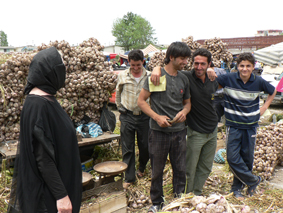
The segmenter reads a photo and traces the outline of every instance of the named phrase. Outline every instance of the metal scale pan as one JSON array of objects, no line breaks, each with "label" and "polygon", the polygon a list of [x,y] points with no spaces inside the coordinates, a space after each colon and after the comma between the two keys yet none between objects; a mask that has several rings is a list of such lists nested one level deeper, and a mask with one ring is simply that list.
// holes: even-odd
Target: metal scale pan
[{"label": "metal scale pan", "polygon": [[[108,161],[104,162],[97,164],[93,167],[94,171],[95,171],[100,174],[99,181],[98,185],[107,184],[105,183],[113,182],[114,181],[114,177],[121,174],[121,178],[123,178],[123,173],[127,168],[127,164],[123,162],[117,161]],[[101,178],[101,176],[104,176],[104,178]]]}]

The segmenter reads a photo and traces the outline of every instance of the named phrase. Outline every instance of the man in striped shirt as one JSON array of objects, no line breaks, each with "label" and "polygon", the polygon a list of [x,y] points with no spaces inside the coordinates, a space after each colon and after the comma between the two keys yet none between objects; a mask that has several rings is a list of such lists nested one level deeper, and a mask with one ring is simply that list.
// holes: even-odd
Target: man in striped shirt
[{"label": "man in striped shirt", "polygon": [[[254,155],[254,151],[256,139],[256,130],[260,116],[264,113],[271,103],[276,93],[276,89],[269,83],[262,78],[252,73],[254,69],[255,59],[251,53],[241,53],[237,59],[237,64],[238,72],[222,75],[217,77],[214,72],[208,74],[213,81],[213,76],[216,77],[219,84],[219,88],[224,88],[224,96],[225,100],[224,107],[227,129],[226,133],[227,139],[226,144],[227,148],[227,160],[234,175],[234,178],[231,190],[238,199],[245,199],[241,192],[241,190],[247,185],[248,186],[247,195],[252,196],[256,188],[262,179],[258,176],[254,175],[252,172]],[[260,108],[259,99],[259,93],[262,91],[266,91],[269,95],[265,103]]]},{"label": "man in striped shirt", "polygon": [[[116,88],[116,102],[117,108],[121,114],[120,115],[120,119],[121,125],[120,129],[122,150],[123,162],[127,163],[128,167],[125,173],[125,183],[123,184],[124,188],[128,188],[134,182],[136,177],[135,172],[135,137],[137,133],[137,142],[139,150],[139,167],[137,171],[137,176],[142,177],[147,163],[149,159],[148,146],[149,117],[141,111],[137,104],[137,100],[139,96],[141,90],[147,77],[151,73],[143,68],[144,56],[142,50],[132,50],[128,55],[128,59],[130,66],[130,68],[118,74],[118,82]],[[149,98],[146,102],[149,103]]]}]

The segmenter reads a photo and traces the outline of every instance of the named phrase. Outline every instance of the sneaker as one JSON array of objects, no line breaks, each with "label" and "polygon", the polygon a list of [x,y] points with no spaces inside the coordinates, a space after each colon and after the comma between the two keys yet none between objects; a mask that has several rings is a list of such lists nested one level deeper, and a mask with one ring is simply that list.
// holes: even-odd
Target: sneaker
[{"label": "sneaker", "polygon": [[258,182],[254,185],[248,187],[247,191],[247,195],[252,196],[253,196],[254,193],[256,188],[260,183],[261,182],[261,178],[262,177],[258,176]]},{"label": "sneaker", "polygon": [[150,213],[156,213],[160,210],[160,206],[158,205],[152,205],[148,210],[147,212]]},{"label": "sneaker", "polygon": [[246,198],[242,195],[241,191],[234,191],[233,193],[235,197],[239,200],[241,200],[241,201],[245,199]]}]

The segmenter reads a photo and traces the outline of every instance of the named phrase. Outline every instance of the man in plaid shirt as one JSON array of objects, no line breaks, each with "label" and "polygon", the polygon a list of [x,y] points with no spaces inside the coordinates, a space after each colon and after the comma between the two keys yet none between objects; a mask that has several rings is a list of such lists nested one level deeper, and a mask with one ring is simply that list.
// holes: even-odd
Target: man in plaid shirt
[{"label": "man in plaid shirt", "polygon": [[[131,184],[135,182],[136,175],[135,174],[135,137],[137,134],[137,142],[139,150],[139,167],[137,171],[137,176],[142,178],[147,163],[149,159],[148,148],[148,139],[149,121],[149,117],[141,111],[137,104],[137,100],[140,92],[150,72],[143,68],[144,56],[142,50],[132,50],[128,56],[128,60],[131,68],[121,72],[118,76],[118,82],[116,88],[116,104],[118,109],[120,113],[120,119],[121,125],[120,129],[122,149],[123,162],[127,163],[128,167],[125,173],[125,182],[123,185],[124,188],[128,188]],[[146,102],[149,103],[149,98]]]}]

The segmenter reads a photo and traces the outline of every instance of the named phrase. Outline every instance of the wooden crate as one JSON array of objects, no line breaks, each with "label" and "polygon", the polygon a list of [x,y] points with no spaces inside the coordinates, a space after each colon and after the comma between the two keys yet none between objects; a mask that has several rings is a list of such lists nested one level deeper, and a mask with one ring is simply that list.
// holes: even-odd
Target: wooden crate
[{"label": "wooden crate", "polygon": [[104,200],[98,202],[91,205],[86,208],[81,210],[80,213],[126,213],[127,211],[127,204],[126,193],[122,191],[118,192],[114,192],[110,193],[108,197]]}]

